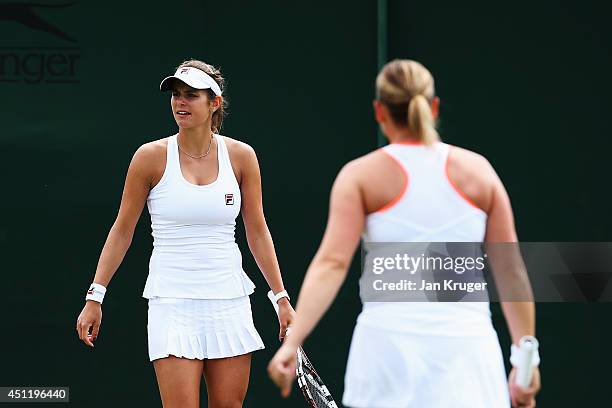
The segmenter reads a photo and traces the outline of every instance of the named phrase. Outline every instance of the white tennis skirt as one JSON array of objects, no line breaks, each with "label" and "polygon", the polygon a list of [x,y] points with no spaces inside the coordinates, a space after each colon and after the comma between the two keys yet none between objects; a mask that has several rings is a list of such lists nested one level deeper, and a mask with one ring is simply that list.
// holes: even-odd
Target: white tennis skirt
[{"label": "white tennis skirt", "polygon": [[353,335],[345,377],[345,390],[342,401],[345,406],[355,408],[405,408],[409,407],[446,408],[510,408],[510,402],[502,355],[495,331],[488,335],[467,338],[461,337],[424,336],[378,329],[358,323]]},{"label": "white tennis skirt", "polygon": [[149,356],[151,361],[172,355],[192,359],[211,359],[231,357],[245,354],[265,348],[263,342],[254,326],[249,296],[232,299],[193,299],[158,297],[149,299],[148,318],[148,336]]}]

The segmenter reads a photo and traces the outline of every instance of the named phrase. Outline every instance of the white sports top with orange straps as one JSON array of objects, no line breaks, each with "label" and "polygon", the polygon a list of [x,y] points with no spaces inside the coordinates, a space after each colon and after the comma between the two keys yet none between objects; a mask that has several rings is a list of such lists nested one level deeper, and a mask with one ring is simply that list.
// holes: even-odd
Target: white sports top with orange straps
[{"label": "white sports top with orange straps", "polygon": [[151,217],[154,246],[149,265],[149,273],[142,297],[167,297],[201,299],[230,299],[252,294],[255,286],[242,269],[241,253],[235,241],[235,220],[239,213],[241,205],[240,190],[232,168],[227,147],[222,136],[214,135],[217,142],[218,178],[208,185],[196,185],[185,180],[180,167],[177,134],[168,138],[166,169],[160,181],[150,192],[147,201],[148,209]]},{"label": "white sports top with orange straps", "polygon": [[[379,210],[367,216],[363,240],[367,242],[482,242],[485,236],[487,216],[485,212],[477,207],[460,191],[454,186],[447,173],[447,162],[450,146],[440,141],[431,146],[411,143],[396,143],[385,146],[381,149],[405,171],[406,181],[404,188],[398,197]],[[489,302],[364,302],[363,310],[358,319],[358,323],[379,328],[426,335],[465,336],[490,334],[492,330]]]}]

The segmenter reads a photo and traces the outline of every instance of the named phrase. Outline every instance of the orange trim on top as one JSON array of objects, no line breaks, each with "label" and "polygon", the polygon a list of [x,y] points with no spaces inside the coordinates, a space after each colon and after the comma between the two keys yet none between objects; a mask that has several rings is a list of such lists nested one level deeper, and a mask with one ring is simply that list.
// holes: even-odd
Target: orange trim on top
[{"label": "orange trim on top", "polygon": [[449,160],[451,148],[449,144],[449,150],[447,154],[445,166],[445,174],[448,181],[451,186],[461,198],[463,198],[468,204],[481,211],[485,211],[479,207],[475,202],[462,191],[458,187],[451,179],[449,173]]},{"label": "orange trim on top", "polygon": [[386,204],[380,208],[371,213],[379,213],[384,212],[390,209],[394,206],[403,198],[406,193],[408,189],[409,183],[409,176],[408,172],[402,163],[396,158],[385,150],[386,149],[381,148],[380,150],[394,161],[400,168],[403,172],[405,176],[404,184],[401,191],[396,197]]}]

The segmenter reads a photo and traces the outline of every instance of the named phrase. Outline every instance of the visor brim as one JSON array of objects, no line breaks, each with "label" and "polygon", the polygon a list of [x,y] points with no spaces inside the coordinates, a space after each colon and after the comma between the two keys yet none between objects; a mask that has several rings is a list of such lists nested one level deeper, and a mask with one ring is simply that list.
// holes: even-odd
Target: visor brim
[{"label": "visor brim", "polygon": [[211,87],[207,84],[197,83],[197,81],[190,80],[185,78],[180,78],[176,76],[168,76],[161,81],[160,86],[160,91],[164,92],[172,89],[173,85],[175,81],[179,81],[195,89],[203,90],[204,89],[210,89]]}]

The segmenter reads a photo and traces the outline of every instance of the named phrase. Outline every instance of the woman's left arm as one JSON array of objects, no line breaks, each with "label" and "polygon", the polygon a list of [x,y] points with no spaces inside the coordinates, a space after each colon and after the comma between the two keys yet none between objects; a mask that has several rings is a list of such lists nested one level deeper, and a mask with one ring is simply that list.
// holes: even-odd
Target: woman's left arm
[{"label": "woman's left arm", "polygon": [[[261,180],[260,169],[254,149],[246,144],[240,143],[237,149],[240,172],[240,187],[242,199],[241,211],[249,247],[257,264],[270,288],[275,294],[285,290],[272,238],[266,222],[263,210]],[[283,298],[278,301],[280,329],[279,338],[283,338],[287,328],[293,321],[295,313],[287,298]]]}]

